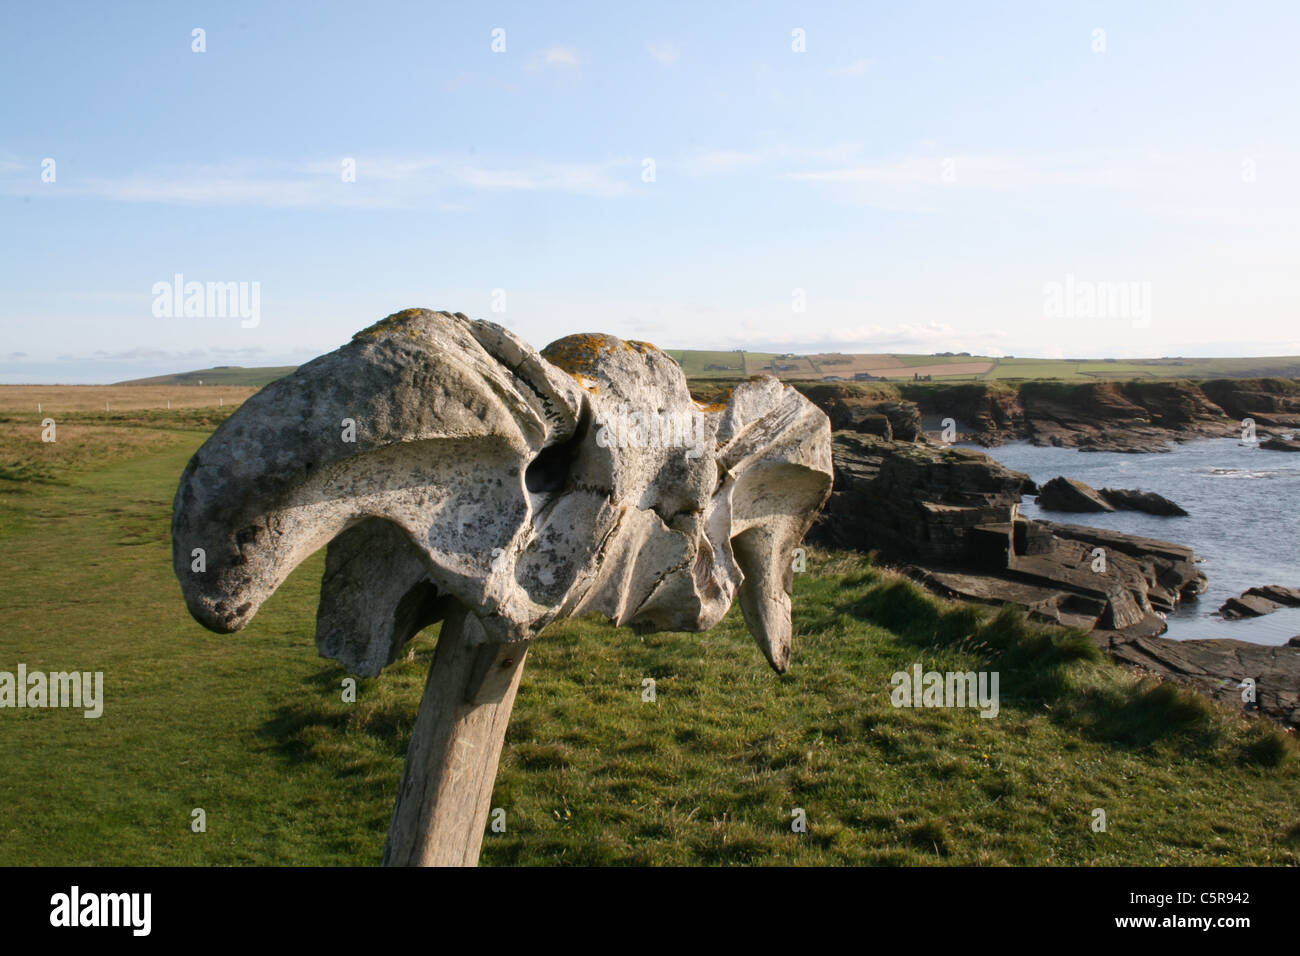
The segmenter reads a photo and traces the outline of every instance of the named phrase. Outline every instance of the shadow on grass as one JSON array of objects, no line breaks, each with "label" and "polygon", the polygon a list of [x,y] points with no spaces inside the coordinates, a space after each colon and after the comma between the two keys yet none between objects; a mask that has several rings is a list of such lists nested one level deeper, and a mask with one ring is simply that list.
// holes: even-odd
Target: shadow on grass
[{"label": "shadow on grass", "polygon": [[339,777],[353,776],[387,758],[404,758],[418,709],[418,697],[414,702],[392,685],[409,664],[396,664],[381,678],[357,678],[356,699],[352,702],[343,701],[343,680],[349,675],[337,665],[324,666],[302,681],[303,692],[300,698],[281,705],[257,731],[257,737],[291,765],[310,763],[330,765]]},{"label": "shadow on grass", "polygon": [[[911,581],[879,577],[873,583],[869,573],[856,579],[873,585],[867,593],[840,605],[836,611],[893,632],[901,642],[914,646],[971,653],[1001,673],[1001,688],[1016,691],[1003,697],[1004,705],[1032,710],[1049,709],[1053,722],[1090,739],[1126,748],[1144,749],[1167,742],[1188,754],[1204,755],[1225,743],[1226,725],[1211,702],[1196,692],[1170,683],[1148,680],[1099,688],[1082,686],[1079,664],[1100,664],[1105,656],[1084,631],[1028,623],[1022,609],[1008,604],[993,615],[971,604],[942,604]],[[1281,765],[1291,748],[1286,738],[1274,728],[1257,725],[1237,744],[1238,761],[1267,768]]]}]

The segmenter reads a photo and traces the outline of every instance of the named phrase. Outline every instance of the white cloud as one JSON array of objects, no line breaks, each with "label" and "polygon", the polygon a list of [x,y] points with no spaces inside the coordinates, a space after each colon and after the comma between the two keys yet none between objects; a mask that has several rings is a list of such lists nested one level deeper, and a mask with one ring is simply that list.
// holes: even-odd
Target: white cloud
[{"label": "white cloud", "polygon": [[1072,157],[1032,157],[1009,154],[966,154],[946,155],[936,153],[932,155],[912,156],[892,161],[818,170],[807,170],[788,173],[786,178],[805,181],[883,184],[899,186],[966,186],[1003,190],[1020,189],[1030,186],[1098,185],[1119,186],[1136,186],[1139,182],[1134,169],[1097,165],[1079,161]]},{"label": "white cloud", "polygon": [[[1229,226],[1287,226],[1290,210],[1300,204],[1300,189],[1293,177],[1277,177],[1248,186],[1242,184],[1239,168],[1232,157],[1207,154],[1167,156],[1135,150],[1125,152],[995,153],[945,153],[938,144],[923,144],[921,151],[893,159],[854,163],[832,162],[815,169],[812,164],[779,174],[787,179],[839,188],[845,198],[870,205],[920,210],[933,209],[940,200],[983,193],[1000,197],[1037,191],[1056,200],[1069,197],[1091,204],[1096,197],[1108,195],[1167,218]],[[1272,165],[1283,165],[1281,157],[1270,157]]]},{"label": "white cloud", "polygon": [[813,162],[847,162],[860,151],[861,147],[855,144],[829,147],[809,147],[778,144],[749,149],[710,149],[694,152],[681,159],[678,164],[688,175],[701,176],[729,173],[744,168],[770,167],[773,172],[778,167],[794,162],[806,163]]},{"label": "white cloud", "polygon": [[681,161],[680,165],[690,175],[707,175],[731,172],[739,168],[756,166],[763,162],[765,156],[759,151],[725,150],[710,150],[694,154]]},{"label": "white cloud", "polygon": [[[629,194],[640,165],[628,158],[589,163],[560,163],[540,160],[519,164],[469,163],[462,157],[440,155],[413,157],[355,157],[356,182],[342,181],[342,158],[276,165],[241,163],[170,168],[115,177],[90,177],[47,189],[43,195],[53,198],[88,198],[124,202],[214,206],[408,208],[432,205],[445,211],[465,208],[452,198],[460,192],[515,191],[556,192],[600,198],[615,198]],[[39,190],[41,184],[13,178],[0,183],[0,193],[27,195]]]},{"label": "white cloud", "polygon": [[648,53],[662,65],[667,66],[675,64],[680,56],[679,49],[672,43],[659,43],[647,42],[645,46]]},{"label": "white cloud", "polygon": [[532,70],[555,68],[577,67],[580,61],[575,50],[565,47],[552,47],[531,56],[525,63],[525,69]]},{"label": "white cloud", "polygon": [[825,350],[860,352],[915,352],[926,354],[938,351],[968,351],[978,355],[1002,355],[1002,348],[995,344],[1008,340],[1008,332],[992,329],[971,334],[960,330],[947,322],[929,321],[925,322],[902,322],[890,325],[866,323],[836,326],[818,330],[791,333],[787,328],[775,337],[769,334],[761,339],[775,346],[796,347],[806,352]]},{"label": "white cloud", "polygon": [[856,77],[864,75],[872,65],[873,61],[865,58],[860,58],[845,67],[831,70],[832,75],[843,77]]}]

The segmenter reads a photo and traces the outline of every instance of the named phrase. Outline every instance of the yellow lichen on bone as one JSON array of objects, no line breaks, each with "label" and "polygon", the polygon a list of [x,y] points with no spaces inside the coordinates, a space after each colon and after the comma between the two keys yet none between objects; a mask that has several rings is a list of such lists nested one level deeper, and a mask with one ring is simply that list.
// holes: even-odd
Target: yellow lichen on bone
[{"label": "yellow lichen on bone", "polygon": [[[353,340],[376,338],[382,334],[395,331],[413,319],[428,311],[421,308],[409,308],[387,316],[368,327],[354,334]],[[408,336],[414,336],[414,330],[408,330]]]},{"label": "yellow lichen on bone", "polygon": [[615,337],[597,333],[584,333],[567,336],[554,342],[541,351],[541,356],[553,365],[575,376],[596,371],[601,353],[614,350],[621,341]]}]

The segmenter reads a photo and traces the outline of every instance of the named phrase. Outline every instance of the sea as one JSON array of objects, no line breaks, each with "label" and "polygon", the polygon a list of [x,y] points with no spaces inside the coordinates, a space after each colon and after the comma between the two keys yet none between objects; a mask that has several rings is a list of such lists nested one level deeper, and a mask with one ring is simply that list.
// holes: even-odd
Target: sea
[{"label": "sea", "polygon": [[1060,474],[1097,488],[1137,489],[1159,493],[1184,507],[1189,517],[1160,517],[1139,512],[1081,513],[1050,512],[1036,506],[1033,495],[1024,496],[1020,512],[1028,517],[1104,528],[1178,543],[1193,548],[1208,579],[1208,590],[1198,600],[1185,602],[1168,619],[1167,636],[1175,639],[1230,638],[1277,646],[1300,634],[1300,609],[1283,609],[1262,617],[1232,621],[1222,619],[1216,612],[1225,600],[1255,586],[1271,584],[1300,588],[1300,454],[1268,450],[1230,438],[1171,443],[1167,453],[1089,452],[1017,442],[994,448],[971,445],[1009,468],[1026,473],[1040,485]]}]

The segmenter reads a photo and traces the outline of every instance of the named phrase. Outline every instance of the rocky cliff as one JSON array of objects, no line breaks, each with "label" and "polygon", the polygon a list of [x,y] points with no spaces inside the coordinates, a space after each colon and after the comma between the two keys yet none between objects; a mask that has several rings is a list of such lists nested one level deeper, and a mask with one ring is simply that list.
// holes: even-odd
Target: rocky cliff
[{"label": "rocky cliff", "polygon": [[1252,418],[1261,438],[1300,428],[1300,379],[1223,379],[1204,381],[1119,381],[1071,383],[1044,381],[963,384],[811,383],[795,385],[830,416],[833,428],[910,441],[922,430],[939,431],[943,419],[953,418],[958,435],[991,446],[1022,439],[1041,445],[1076,447],[1082,450],[1142,452],[1166,450],[1170,441],[1201,437],[1239,437],[1243,419]]},{"label": "rocky cliff", "polygon": [[[1085,629],[1117,661],[1165,679],[1180,682],[1247,712],[1260,713],[1290,727],[1300,727],[1300,637],[1287,647],[1272,647],[1231,640],[1173,640],[1159,636],[1165,629],[1165,615],[1205,590],[1206,580],[1191,549],[1177,544],[1102,529],[1026,519],[1017,512],[1020,496],[1035,490],[1028,478],[973,450],[891,441],[870,434],[839,432],[833,436],[834,491],[808,538],[827,546],[880,552],[890,562],[942,596],[993,604],[1019,604],[1036,620]],[[1300,591],[1283,588],[1252,589],[1241,601],[1258,595],[1277,605],[1300,601]]]},{"label": "rocky cliff", "polygon": [[1163,615],[1204,590],[1205,580],[1190,549],[1171,543],[1085,527],[1030,520],[1018,514],[1021,495],[1035,491],[1033,481],[974,450],[888,440],[864,433],[836,432],[833,438],[834,489],[809,538],[826,546],[880,552],[934,590],[949,596],[996,604],[1017,603],[1039,620],[1094,630],[1156,635],[1166,630]]}]

